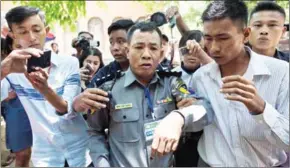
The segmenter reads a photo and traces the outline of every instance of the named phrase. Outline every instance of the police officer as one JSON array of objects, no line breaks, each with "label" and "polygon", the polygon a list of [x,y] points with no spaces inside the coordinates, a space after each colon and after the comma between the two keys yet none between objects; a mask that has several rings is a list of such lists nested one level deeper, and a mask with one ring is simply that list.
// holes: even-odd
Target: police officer
[{"label": "police officer", "polygon": [[[90,126],[92,135],[95,139],[91,155],[94,161],[94,166],[103,166],[107,167],[112,166],[122,167],[173,166],[172,153],[162,156],[150,157],[151,150],[151,146],[154,130],[160,120],[172,111],[178,108],[190,106],[194,106],[193,103],[198,102],[188,96],[189,92],[186,89],[185,85],[181,79],[175,76],[180,76],[180,74],[172,72],[155,72],[161,56],[161,33],[154,23],[139,22],[128,31],[128,40],[129,44],[128,57],[130,64],[129,69],[124,73],[120,72],[116,75],[112,74],[98,80],[94,83],[97,88],[91,88],[86,90],[74,99],[73,108],[77,111],[83,111],[89,109],[88,118],[88,122]],[[177,146],[179,137],[176,137],[176,140],[173,145]],[[104,132],[107,127],[109,131],[107,135]]]}]

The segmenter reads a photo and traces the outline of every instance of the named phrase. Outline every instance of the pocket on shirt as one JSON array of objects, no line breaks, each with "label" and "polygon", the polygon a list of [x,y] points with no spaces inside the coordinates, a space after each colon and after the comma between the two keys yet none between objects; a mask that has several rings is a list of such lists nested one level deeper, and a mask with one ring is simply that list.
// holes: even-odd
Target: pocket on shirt
[{"label": "pocket on shirt", "polygon": [[156,119],[161,119],[165,117],[167,115],[172,111],[176,109],[175,103],[173,102],[171,103],[163,104],[155,106],[154,109],[154,114]]},{"label": "pocket on shirt", "polygon": [[140,116],[139,111],[137,108],[131,108],[129,109],[124,109],[112,111],[110,115],[113,121],[110,124],[109,132],[111,137],[121,142],[136,142],[140,140],[141,131],[140,126],[138,121]]}]

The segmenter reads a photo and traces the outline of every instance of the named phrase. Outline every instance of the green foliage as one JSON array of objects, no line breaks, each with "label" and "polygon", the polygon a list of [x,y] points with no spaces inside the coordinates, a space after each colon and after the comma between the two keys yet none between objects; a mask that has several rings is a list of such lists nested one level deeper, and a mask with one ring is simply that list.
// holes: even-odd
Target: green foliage
[{"label": "green foliage", "polygon": [[75,21],[81,16],[85,16],[86,14],[86,1],[82,0],[83,1],[13,1],[14,4],[32,6],[40,8],[41,10],[45,12],[47,24],[51,27],[53,28],[53,25],[56,23],[65,28],[70,28],[71,32],[76,30],[76,26]]},{"label": "green foliage", "polygon": [[179,2],[175,0],[176,1],[150,1],[134,0],[137,2],[143,5],[144,5],[144,6],[149,13],[153,13],[159,11],[164,12],[164,8],[169,5],[175,5],[179,6]]}]

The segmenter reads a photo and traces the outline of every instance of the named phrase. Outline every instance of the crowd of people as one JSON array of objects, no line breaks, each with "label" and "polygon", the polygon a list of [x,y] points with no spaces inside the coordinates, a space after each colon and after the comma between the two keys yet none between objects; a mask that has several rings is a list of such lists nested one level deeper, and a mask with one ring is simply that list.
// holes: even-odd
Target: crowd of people
[{"label": "crowd of people", "polygon": [[[184,21],[176,6],[170,7],[165,14],[168,21],[174,18],[177,27],[182,36],[178,45],[171,44],[166,34],[160,31],[157,24],[152,21],[134,21],[130,19],[119,18],[113,21],[107,30],[113,61],[105,66],[102,52],[98,49],[99,43],[90,32],[82,31],[72,42],[72,47],[76,49],[76,55],[62,57],[56,42],[51,43],[49,66],[43,67],[29,67],[28,60],[44,58],[45,52],[44,48],[46,35],[49,31],[44,14],[40,9],[28,6],[19,6],[11,9],[5,17],[9,31],[5,38],[1,38],[1,113],[6,123],[6,144],[15,158],[15,167],[29,167],[30,159],[35,167],[220,167],[278,167],[289,166],[289,52],[284,52],[277,49],[279,41],[287,30],[285,10],[274,2],[259,2],[250,13],[245,3],[241,0],[211,1],[202,14],[203,30],[191,30]],[[180,66],[173,60],[177,49],[181,59]],[[32,68],[32,72],[27,72],[28,68]]]}]

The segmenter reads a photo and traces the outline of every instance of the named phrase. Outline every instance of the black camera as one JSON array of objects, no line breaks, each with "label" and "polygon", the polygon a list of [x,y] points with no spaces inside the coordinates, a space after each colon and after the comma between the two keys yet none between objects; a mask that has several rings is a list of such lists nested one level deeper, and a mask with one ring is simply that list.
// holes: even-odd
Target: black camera
[{"label": "black camera", "polygon": [[76,48],[81,48],[82,50],[86,50],[90,48],[91,47],[98,47],[100,46],[100,42],[99,41],[89,40],[87,38],[83,37],[80,37],[74,42],[73,47]]}]

